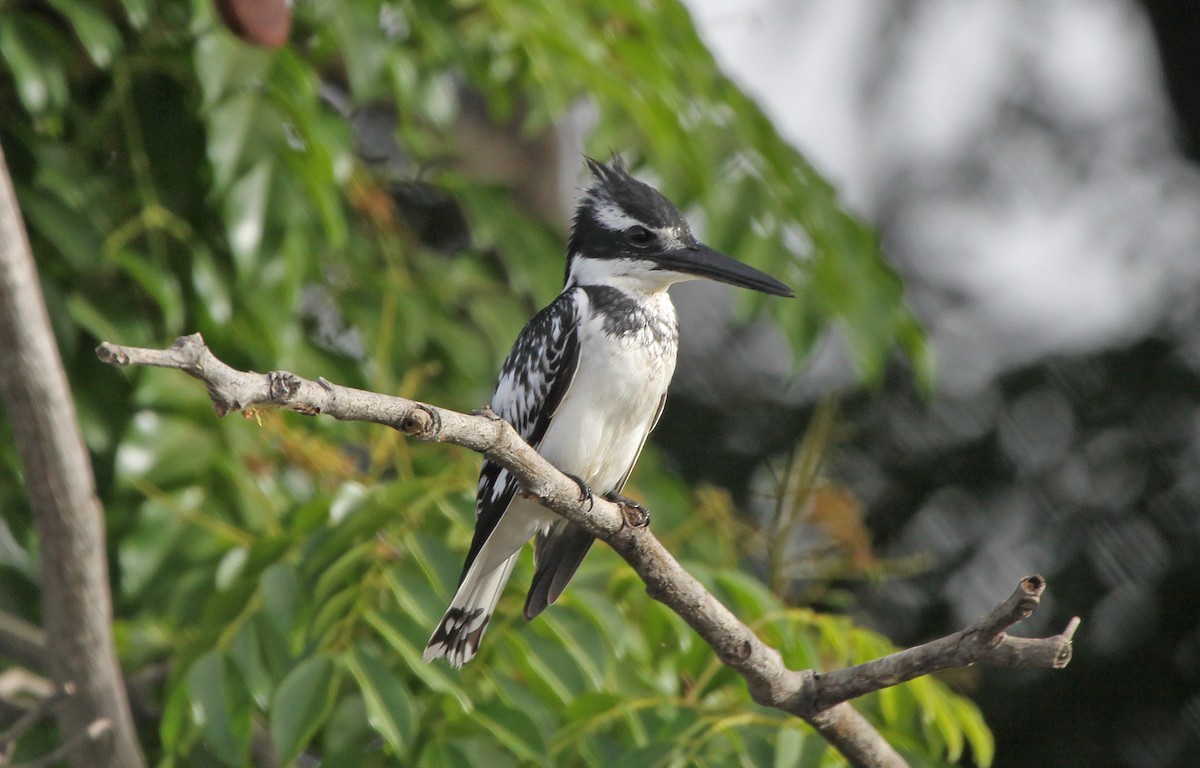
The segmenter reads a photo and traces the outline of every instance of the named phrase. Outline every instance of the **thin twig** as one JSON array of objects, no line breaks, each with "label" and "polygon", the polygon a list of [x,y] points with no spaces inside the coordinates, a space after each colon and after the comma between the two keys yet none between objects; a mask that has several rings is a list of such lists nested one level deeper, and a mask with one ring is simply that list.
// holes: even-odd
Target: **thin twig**
[{"label": "thin twig", "polygon": [[0,610],[0,654],[8,657],[27,667],[43,668],[45,664],[45,635],[41,628],[15,615]]},{"label": "thin twig", "polygon": [[112,730],[112,722],[105,717],[94,721],[85,729],[77,732],[69,739],[61,744],[51,752],[33,761],[12,766],[12,768],[48,768],[71,754],[86,744],[91,744],[110,734]]},{"label": "thin twig", "polygon": [[0,766],[5,765],[16,744],[25,733],[34,725],[46,717],[50,711],[61,699],[74,693],[74,687],[71,683],[67,683],[61,688],[39,699],[35,705],[23,713],[10,727],[0,734]]}]

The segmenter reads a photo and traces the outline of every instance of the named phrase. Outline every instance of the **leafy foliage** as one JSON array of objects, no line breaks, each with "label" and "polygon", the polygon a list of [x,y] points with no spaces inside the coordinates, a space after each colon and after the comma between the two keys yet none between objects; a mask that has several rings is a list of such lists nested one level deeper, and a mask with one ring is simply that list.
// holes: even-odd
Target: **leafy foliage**
[{"label": "leafy foliage", "polygon": [[[843,324],[865,374],[875,376],[897,342],[922,366],[923,342],[870,230],[837,206],[834,192],[774,130],[759,109],[720,73],[676,1],[559,4],[507,1],[300,3],[292,45],[273,51],[250,48],[229,35],[204,3],[59,1],[0,5],[0,137],[17,186],[106,506],[122,662],[128,671],[163,663],[171,670],[142,739],[160,766],[243,766],[264,739],[284,761],[311,750],[327,765],[839,765],[842,760],[796,721],[754,705],[744,687],[675,615],[648,599],[633,574],[602,547],[591,556],[559,606],[525,626],[515,590],[505,596],[480,658],[460,673],[420,661],[421,648],[453,589],[468,537],[478,457],[442,447],[410,445],[383,430],[272,413],[215,423],[203,389],[168,371],[102,369],[91,354],[98,339],[153,346],[195,329],[231,364],[259,370],[282,368],[467,409],[485,401],[498,362],[531,309],[551,298],[561,277],[561,234],[510,202],[504,191],[452,168],[463,89],[478,91],[497,122],[518,117],[526,134],[541,132],[583,98],[601,115],[590,143],[602,157],[609,147],[635,148],[669,195],[703,215],[708,240],[798,286],[803,300],[769,305],[801,356],[830,323]],[[705,504],[656,466],[652,448],[634,482],[673,551],[796,667],[841,665],[887,652],[886,641],[842,618],[789,607],[741,567],[740,528],[728,504]],[[453,258],[422,245],[397,214],[386,184],[356,158],[352,125],[326,102],[331,81],[344,81],[351,104],[394,103],[407,160],[463,206],[475,242]],[[871,696],[862,707],[920,764],[991,760],[991,738],[973,706],[930,679]],[[32,534],[11,440],[0,442],[2,518],[0,609],[36,616]],[[696,506],[705,506],[704,536],[694,536]],[[513,583],[528,583],[532,567],[522,560]]]}]

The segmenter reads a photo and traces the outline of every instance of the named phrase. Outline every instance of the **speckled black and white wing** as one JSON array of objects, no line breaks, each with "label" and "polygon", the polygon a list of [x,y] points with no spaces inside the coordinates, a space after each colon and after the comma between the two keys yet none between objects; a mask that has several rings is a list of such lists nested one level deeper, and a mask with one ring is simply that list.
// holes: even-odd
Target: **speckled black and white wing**
[{"label": "speckled black and white wing", "polygon": [[[502,523],[518,489],[518,483],[502,466],[485,460],[479,479],[476,504],[476,529],[455,596],[425,649],[425,661],[445,656],[453,666],[460,666],[474,656],[501,592],[511,572],[518,549],[536,532],[519,513],[510,514],[514,519]],[[575,377],[579,356],[577,291],[566,291],[531,320],[523,330],[504,363],[491,404],[492,410],[510,423],[536,449]]]},{"label": "speckled black and white wing", "polygon": [[[564,292],[526,325],[503,364],[491,405],[493,411],[512,425],[525,441],[536,449],[575,376],[579,357],[577,291]],[[481,470],[477,494],[475,535],[463,571],[464,576],[511,501],[519,485],[507,471],[491,461],[485,461]]]}]

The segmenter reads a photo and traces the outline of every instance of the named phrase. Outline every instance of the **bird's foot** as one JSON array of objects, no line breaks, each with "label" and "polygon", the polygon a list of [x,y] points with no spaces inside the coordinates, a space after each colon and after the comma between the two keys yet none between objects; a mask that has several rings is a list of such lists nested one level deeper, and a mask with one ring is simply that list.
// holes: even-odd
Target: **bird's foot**
[{"label": "bird's foot", "polygon": [[590,512],[594,507],[594,499],[592,490],[586,482],[578,476],[568,473],[564,473],[570,479],[578,485],[580,492],[579,501],[586,501]]},{"label": "bird's foot", "polygon": [[643,505],[618,493],[613,492],[605,495],[605,499],[616,504],[621,508],[627,524],[635,528],[640,528],[648,526],[650,522],[650,511]]}]

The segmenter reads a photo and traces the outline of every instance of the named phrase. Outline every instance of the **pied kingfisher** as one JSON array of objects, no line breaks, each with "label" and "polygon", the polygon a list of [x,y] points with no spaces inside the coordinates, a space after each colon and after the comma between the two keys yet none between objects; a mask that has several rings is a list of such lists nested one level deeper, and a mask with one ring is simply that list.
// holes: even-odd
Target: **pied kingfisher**
[{"label": "pied kingfisher", "polygon": [[[628,518],[645,525],[649,514],[640,506],[619,494],[662,410],[676,362],[678,331],[676,313],[666,289],[675,282],[704,277],[780,296],[794,296],[786,285],[697,241],[679,210],[656,190],[632,177],[618,156],[610,165],[586,159],[594,180],[579,199],[569,244],[565,284],[558,298],[528,322],[505,361],[490,405],[494,412],[509,422],[540,454],[579,484],[583,500],[595,492],[624,506]],[[523,544],[536,536],[534,577],[523,611],[530,620],[558,598],[594,540],[585,530],[523,496],[516,480],[498,464],[485,460],[478,483],[475,533],[455,596],[424,651],[426,662],[443,656],[456,668],[473,658]]]}]

